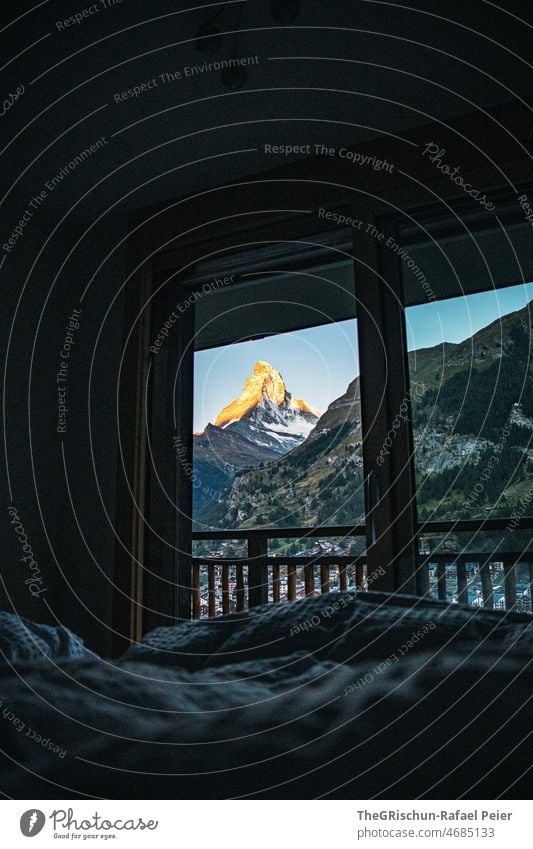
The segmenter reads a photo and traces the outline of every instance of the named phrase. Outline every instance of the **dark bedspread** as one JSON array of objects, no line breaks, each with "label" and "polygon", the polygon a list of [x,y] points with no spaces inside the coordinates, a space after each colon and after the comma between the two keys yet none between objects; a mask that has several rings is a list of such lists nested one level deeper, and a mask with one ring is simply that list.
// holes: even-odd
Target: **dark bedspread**
[{"label": "dark bedspread", "polygon": [[521,798],[529,787],[533,630],[530,617],[505,616],[427,601],[374,594],[333,593],[291,604],[268,605],[253,612],[158,629],[116,662],[85,655],[66,657],[60,642],[50,651],[37,644],[10,659],[6,639],[0,644],[6,661],[0,665],[0,727],[3,731],[0,789],[13,798],[317,798]]}]

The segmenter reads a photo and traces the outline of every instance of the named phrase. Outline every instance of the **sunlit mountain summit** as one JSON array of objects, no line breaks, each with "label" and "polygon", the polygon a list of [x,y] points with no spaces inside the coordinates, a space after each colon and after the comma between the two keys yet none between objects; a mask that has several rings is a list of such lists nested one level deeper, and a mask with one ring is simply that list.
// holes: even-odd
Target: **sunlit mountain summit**
[{"label": "sunlit mountain summit", "polygon": [[260,360],[255,365],[252,375],[246,380],[242,393],[220,412],[215,422],[215,426],[236,432],[258,445],[283,454],[300,444],[309,434],[321,415],[321,411],[296,398],[288,391],[280,372],[268,363]]}]

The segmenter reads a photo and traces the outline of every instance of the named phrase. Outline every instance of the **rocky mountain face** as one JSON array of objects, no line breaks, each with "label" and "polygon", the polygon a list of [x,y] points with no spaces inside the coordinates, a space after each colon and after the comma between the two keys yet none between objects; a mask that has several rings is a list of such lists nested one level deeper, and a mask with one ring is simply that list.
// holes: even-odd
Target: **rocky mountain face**
[{"label": "rocky mountain face", "polygon": [[349,385],[345,393],[330,404],[325,412],[320,418],[315,427],[313,433],[319,432],[326,429],[344,425],[349,422],[353,424],[360,423],[361,418],[360,407],[360,384],[359,377],[356,377]]},{"label": "rocky mountain face", "polygon": [[278,458],[300,445],[313,429],[320,416],[320,411],[293,396],[287,389],[280,372],[267,363],[259,360],[255,366],[253,373],[246,381],[241,395],[224,408],[217,417],[214,425],[209,424],[203,433],[195,435],[193,440],[194,456],[194,467],[197,485],[193,489],[193,514],[196,518],[218,495],[221,491],[232,485],[236,472],[244,468],[250,469]]}]

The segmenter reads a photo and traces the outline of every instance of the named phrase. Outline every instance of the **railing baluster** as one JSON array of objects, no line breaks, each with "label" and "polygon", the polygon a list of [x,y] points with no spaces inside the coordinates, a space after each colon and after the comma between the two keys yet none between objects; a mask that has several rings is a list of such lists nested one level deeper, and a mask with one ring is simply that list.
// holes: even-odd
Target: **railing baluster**
[{"label": "railing baluster", "polygon": [[248,568],[248,602],[250,608],[268,603],[268,563],[267,559],[268,551],[268,540],[266,536],[253,536],[248,539],[248,555],[249,559]]},{"label": "railing baluster", "polygon": [[482,562],[479,567],[481,580],[483,601],[483,606],[493,609],[493,593],[492,582],[490,572],[490,563],[487,561]]},{"label": "railing baluster", "polygon": [[516,564],[512,559],[511,561],[504,562],[504,579],[505,601],[505,606],[507,610],[514,608],[516,605],[517,600],[516,589]]},{"label": "railing baluster", "polygon": [[330,577],[329,566],[321,565],[320,568],[321,593],[330,593]]},{"label": "railing baluster", "polygon": [[339,581],[339,587],[340,591],[347,591],[347,569],[345,565],[338,565]]},{"label": "railing baluster", "polygon": [[244,576],[244,568],[242,564],[237,564],[236,569],[236,608],[237,612],[242,612],[245,608],[245,599]]},{"label": "railing baluster", "polygon": [[288,572],[287,577],[287,597],[288,601],[292,601],[296,600],[296,568],[297,568],[295,564],[289,564],[287,568]]},{"label": "railing baluster", "polygon": [[425,562],[423,564],[418,566],[416,578],[417,590],[420,594],[422,596],[430,597],[429,566],[428,562]]},{"label": "railing baluster", "polygon": [[456,562],[457,576],[457,593],[458,603],[463,604],[468,604],[467,576],[466,573],[466,564],[464,560],[460,560]]},{"label": "railing baluster", "polygon": [[229,578],[229,571],[230,565],[223,563],[221,569],[222,567],[222,611],[223,615],[229,614],[230,610]]},{"label": "railing baluster", "polygon": [[272,582],[273,602],[276,603],[280,601],[280,568],[279,564],[272,564]]},{"label": "railing baluster", "polygon": [[208,614],[209,618],[215,617],[216,592],[215,589],[215,564],[208,564]]},{"label": "railing baluster", "polygon": [[201,615],[200,579],[200,564],[193,564],[192,573],[192,588],[193,590],[192,595],[193,619],[200,619]]},{"label": "railing baluster", "polygon": [[440,560],[437,563],[437,583],[438,599],[442,601],[447,601],[446,575],[446,565],[444,561]]},{"label": "railing baluster", "polygon": [[314,563],[304,565],[304,570],[305,592],[306,597],[314,596],[315,590],[314,567]]},{"label": "railing baluster", "polygon": [[360,591],[364,589],[364,568],[363,564],[355,564],[355,583],[356,589]]}]

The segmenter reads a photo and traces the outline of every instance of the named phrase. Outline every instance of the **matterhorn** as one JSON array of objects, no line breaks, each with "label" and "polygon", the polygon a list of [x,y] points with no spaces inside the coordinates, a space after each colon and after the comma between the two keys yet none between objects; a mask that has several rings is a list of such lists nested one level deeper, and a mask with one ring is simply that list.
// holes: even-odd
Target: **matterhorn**
[{"label": "matterhorn", "polygon": [[255,444],[280,454],[284,454],[296,447],[307,437],[321,415],[321,411],[294,397],[288,391],[280,372],[267,362],[257,361],[252,374],[246,381],[241,395],[223,409],[215,420],[215,426],[237,433]]}]

